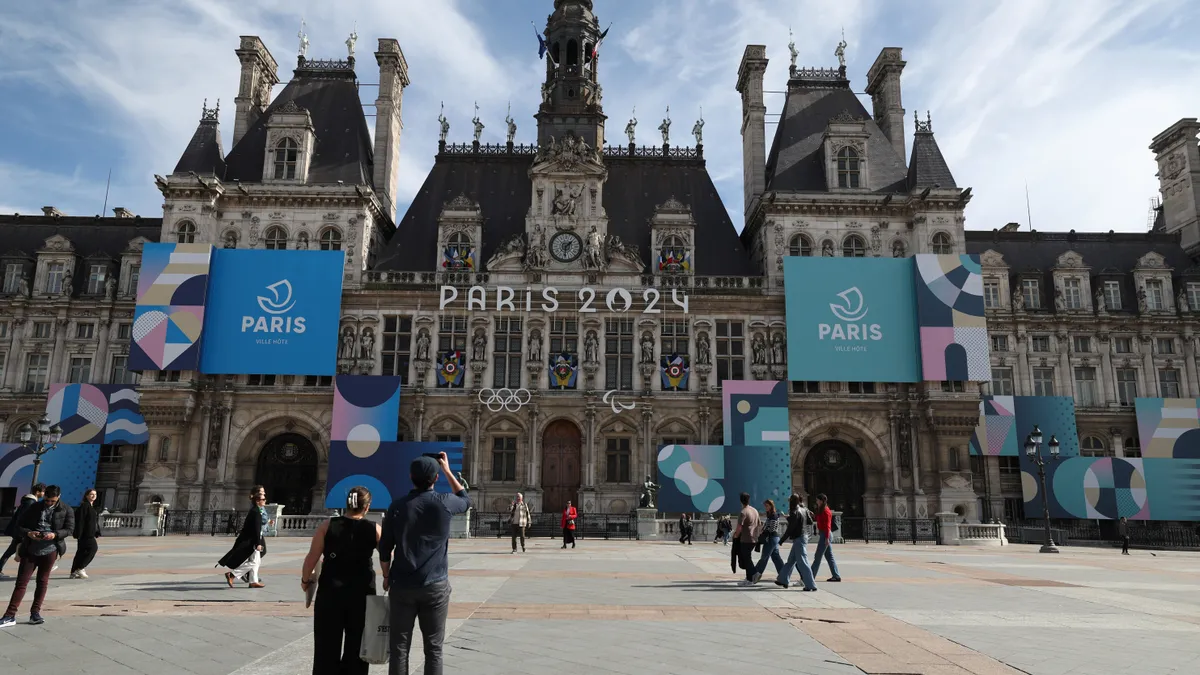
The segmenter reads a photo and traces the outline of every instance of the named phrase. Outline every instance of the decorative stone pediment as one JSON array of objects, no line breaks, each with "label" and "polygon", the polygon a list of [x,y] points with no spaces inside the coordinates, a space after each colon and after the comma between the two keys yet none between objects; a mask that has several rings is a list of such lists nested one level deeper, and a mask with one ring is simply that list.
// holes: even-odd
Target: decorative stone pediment
[{"label": "decorative stone pediment", "polygon": [[1146,254],[1139,259],[1136,269],[1162,269],[1166,268],[1165,260],[1164,256],[1152,251]]},{"label": "decorative stone pediment", "polygon": [[549,143],[539,147],[532,170],[538,172],[558,171],[592,173],[605,173],[600,149],[591,147],[585,140],[573,135],[569,135],[560,140],[552,136]]},{"label": "decorative stone pediment", "polygon": [[990,249],[981,254],[981,264],[985,267],[1009,267],[1003,255],[995,250]]},{"label": "decorative stone pediment", "polygon": [[1056,269],[1073,268],[1084,268],[1083,259],[1081,255],[1071,250],[1069,250],[1058,256],[1056,263]]},{"label": "decorative stone pediment", "polygon": [[74,251],[74,247],[69,239],[61,235],[55,235],[46,239],[42,250],[56,252],[69,252]]}]

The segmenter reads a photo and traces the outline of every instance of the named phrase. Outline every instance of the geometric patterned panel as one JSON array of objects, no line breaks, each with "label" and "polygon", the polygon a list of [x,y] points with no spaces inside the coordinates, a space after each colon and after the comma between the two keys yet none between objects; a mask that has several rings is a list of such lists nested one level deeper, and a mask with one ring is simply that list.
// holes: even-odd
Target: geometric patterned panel
[{"label": "geometric patterned panel", "polygon": [[334,382],[334,404],[331,428],[331,440],[348,441],[352,450],[368,454],[373,453],[381,441],[397,441],[401,380],[400,376],[363,376],[337,375]]},{"label": "geometric patterned panel", "polygon": [[1060,457],[1079,456],[1079,447],[1075,416],[1074,400],[1070,397],[1002,396],[982,396],[980,420],[969,444],[971,455],[1000,456],[1018,456],[1023,454],[1024,441],[1036,424],[1042,432],[1044,437],[1043,453],[1048,453],[1048,444],[1052,436],[1058,438]]},{"label": "geometric patterned panel", "polygon": [[1136,398],[1135,405],[1143,458],[1157,458],[1200,459],[1200,399]]},{"label": "geometric patterned panel", "polygon": [[919,254],[914,256],[917,272],[917,310],[924,381],[986,381],[990,379],[990,348],[986,328],[980,260],[978,255],[949,255]]},{"label": "geometric patterned panel", "polygon": [[143,250],[128,367],[133,370],[199,370],[200,344],[212,251],[211,244],[172,244],[146,243]]},{"label": "geometric patterned panel", "polygon": [[[446,452],[451,471],[457,474],[463,471],[464,447],[463,442],[407,442],[385,441],[380,444],[378,451],[365,456],[352,453],[346,441],[331,441],[325,508],[344,509],[349,490],[357,486],[364,486],[372,493],[372,509],[387,509],[393,499],[407,494],[413,487],[409,470],[412,462],[425,453]],[[439,492],[449,492],[449,483],[440,475],[433,488]]]},{"label": "geometric patterned panel", "polygon": [[657,458],[657,474],[660,487],[656,505],[659,511],[674,512],[730,513],[740,508],[739,497],[741,492],[750,493],[752,505],[758,505],[768,498],[781,505],[792,492],[790,453],[787,448],[776,446],[696,445],[668,445],[660,448]]},{"label": "geometric patterned panel", "polygon": [[724,444],[731,446],[777,446],[790,449],[790,433],[787,383],[780,381],[738,381],[728,380],[722,382]]},{"label": "geometric patterned panel", "polygon": [[149,442],[148,428],[140,411],[140,395],[134,387],[126,385],[53,384],[49,389],[46,411],[52,425],[59,424],[62,428],[61,444],[85,444],[136,445]]},{"label": "geometric patterned panel", "polygon": [[[1124,517],[1134,520],[1200,520],[1200,460],[1151,458],[1070,457],[1046,464],[1046,483],[1050,496],[1049,509],[1051,518],[1068,518],[1112,520]],[[1021,464],[1025,515],[1029,518],[1040,518],[1042,514],[1042,498],[1036,464],[1022,456]]]},{"label": "geometric patterned panel", "polygon": [[[61,498],[65,504],[77,504],[81,501],[84,490],[94,486],[98,465],[100,445],[96,444],[78,445],[61,443],[43,456],[38,481],[47,485],[57,485],[62,489]],[[0,444],[0,488],[17,488],[14,503],[5,506],[15,506],[23,495],[28,493],[32,483],[34,455],[27,447],[15,444]]]}]

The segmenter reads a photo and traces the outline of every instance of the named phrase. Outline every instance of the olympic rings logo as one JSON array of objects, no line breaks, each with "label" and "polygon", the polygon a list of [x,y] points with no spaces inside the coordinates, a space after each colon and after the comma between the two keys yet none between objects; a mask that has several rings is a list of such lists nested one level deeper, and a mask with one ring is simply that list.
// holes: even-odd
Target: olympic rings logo
[{"label": "olympic rings logo", "polygon": [[532,399],[531,393],[525,388],[514,389],[504,388],[497,390],[486,388],[478,391],[478,400],[492,412],[498,412],[505,410],[512,412],[517,412]]}]

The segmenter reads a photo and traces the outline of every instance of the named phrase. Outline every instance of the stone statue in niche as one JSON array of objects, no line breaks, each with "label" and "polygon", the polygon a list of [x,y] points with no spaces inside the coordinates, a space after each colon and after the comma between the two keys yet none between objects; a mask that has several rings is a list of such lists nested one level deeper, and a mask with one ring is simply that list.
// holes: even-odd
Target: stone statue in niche
[{"label": "stone statue in niche", "polygon": [[117,282],[115,277],[109,275],[106,279],[104,285],[105,295],[106,299],[111,300],[115,299]]},{"label": "stone statue in niche", "polygon": [[1189,313],[1190,311],[1187,294],[1185,289],[1181,288],[1177,294],[1176,299],[1176,304],[1177,310],[1181,313]]},{"label": "stone statue in niche", "polygon": [[640,345],[641,347],[641,363],[654,363],[654,341],[651,333],[647,331],[642,334]]},{"label": "stone statue in niche", "polygon": [[29,284],[27,275],[23,275],[18,278],[17,287],[17,294],[22,297],[28,297],[30,294]]},{"label": "stone statue in niche", "polygon": [[1020,311],[1024,309],[1024,294],[1018,288],[1018,292],[1012,295],[1012,306],[1014,311]]},{"label": "stone statue in niche", "polygon": [[771,345],[771,355],[773,364],[781,365],[786,362],[785,347],[785,343],[781,333],[775,333],[772,338]]},{"label": "stone statue in niche", "polygon": [[420,361],[429,361],[430,342],[431,342],[429,333],[427,329],[423,328],[418,333],[416,344],[416,359]]},{"label": "stone statue in niche", "polygon": [[230,231],[225,234],[224,241],[224,249],[232,249],[236,248],[237,244],[237,236],[236,232]]},{"label": "stone statue in niche", "polygon": [[1102,314],[1106,312],[1107,307],[1103,289],[1099,288],[1095,291],[1094,300],[1094,305],[1097,312]]},{"label": "stone statue in niche", "polygon": [[62,280],[61,293],[63,297],[71,297],[73,294],[73,274],[69,271],[67,271]]},{"label": "stone statue in niche", "polygon": [[531,333],[528,344],[528,360],[532,363],[537,363],[541,361],[542,357],[542,338],[540,330],[534,329]]},{"label": "stone statue in niche", "polygon": [[752,361],[754,365],[766,365],[768,361],[768,349],[765,339],[761,333],[756,333],[752,342]]},{"label": "stone statue in niche", "polygon": [[355,356],[356,345],[355,332],[353,326],[347,326],[342,330],[341,343],[341,349],[340,358],[345,359],[353,359]]},{"label": "stone statue in niche", "polygon": [[595,331],[588,331],[585,340],[585,362],[592,363],[598,363],[598,352],[599,344],[597,335]]},{"label": "stone statue in niche", "polygon": [[1065,311],[1066,307],[1066,303],[1064,295],[1061,288],[1055,289],[1055,307],[1056,311],[1060,312]]},{"label": "stone statue in niche", "polygon": [[903,242],[899,240],[893,241],[892,250],[892,258],[901,258],[905,256],[905,246]]},{"label": "stone statue in niche", "polygon": [[368,327],[363,330],[360,338],[361,348],[361,358],[368,359],[373,359],[374,355],[374,346],[375,338],[373,329]]},{"label": "stone statue in niche", "polygon": [[835,253],[832,241],[828,240],[825,240],[822,245],[822,257],[834,257]]},{"label": "stone statue in niche", "polygon": [[308,233],[299,233],[297,241],[297,250],[308,250],[310,245]]},{"label": "stone statue in niche", "polygon": [[1139,312],[1145,313],[1148,309],[1148,306],[1145,288],[1138,290],[1137,296],[1137,300],[1138,308]]},{"label": "stone statue in niche", "polygon": [[585,247],[585,264],[590,269],[603,269],[605,265],[604,254],[604,247],[602,237],[594,225],[587,235]]},{"label": "stone statue in niche", "polygon": [[481,329],[475,333],[472,343],[473,348],[472,357],[473,361],[481,362],[486,361],[487,341],[486,333]]},{"label": "stone statue in niche", "polygon": [[575,187],[570,185],[560,188],[556,188],[551,211],[552,215],[561,215],[572,217],[576,215],[577,205],[578,200],[582,193],[582,186]]},{"label": "stone statue in niche", "polygon": [[700,332],[697,338],[697,363],[704,365],[711,365],[711,346],[709,337],[707,332]]}]

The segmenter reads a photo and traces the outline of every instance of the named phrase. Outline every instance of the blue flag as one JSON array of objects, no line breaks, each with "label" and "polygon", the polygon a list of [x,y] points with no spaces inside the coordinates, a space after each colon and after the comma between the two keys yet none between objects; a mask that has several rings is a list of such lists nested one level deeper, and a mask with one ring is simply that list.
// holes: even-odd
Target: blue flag
[{"label": "blue flag", "polygon": [[539,59],[542,59],[547,51],[547,46],[545,41],[542,35],[537,31],[536,26],[534,26],[535,32],[535,36],[537,37],[539,44],[538,53]]}]

